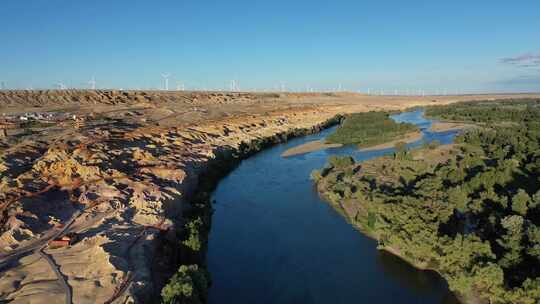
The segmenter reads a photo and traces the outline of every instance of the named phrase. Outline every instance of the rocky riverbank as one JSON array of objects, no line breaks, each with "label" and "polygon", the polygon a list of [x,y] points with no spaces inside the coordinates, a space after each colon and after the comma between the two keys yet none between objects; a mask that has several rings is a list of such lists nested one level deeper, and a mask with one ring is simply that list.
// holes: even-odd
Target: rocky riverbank
[{"label": "rocky riverbank", "polygon": [[[184,230],[185,218],[193,195],[201,184],[208,182],[209,176],[225,174],[224,159],[232,163],[271,144],[285,140],[289,137],[317,131],[332,121],[337,112],[311,108],[284,112],[278,111],[264,115],[258,115],[177,128],[139,127],[119,122],[85,130],[51,144],[44,142],[24,142],[4,152],[2,172],[2,197],[3,227],[0,242],[3,261],[1,298],[28,301],[62,301],[68,292],[80,303],[110,302],[130,298],[137,302],[144,302],[158,293],[164,280],[156,277],[152,268],[160,267],[155,254],[166,254],[161,240],[174,240],[178,232]],[[69,246],[53,249],[46,245],[59,230],[63,236],[75,232],[80,240]],[[57,269],[51,269],[38,255],[42,251],[52,257]],[[54,270],[58,270],[65,278],[69,291],[56,279]],[[65,231],[60,229],[68,220],[72,222]],[[179,253],[169,252],[173,256]]]}]

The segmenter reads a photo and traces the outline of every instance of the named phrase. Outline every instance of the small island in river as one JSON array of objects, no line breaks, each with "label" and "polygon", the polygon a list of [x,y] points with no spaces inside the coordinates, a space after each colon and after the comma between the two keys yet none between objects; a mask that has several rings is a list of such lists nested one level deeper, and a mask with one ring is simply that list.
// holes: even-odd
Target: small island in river
[{"label": "small island in river", "polygon": [[416,125],[409,123],[399,123],[390,118],[390,114],[385,112],[368,112],[364,113],[357,113],[346,116],[343,122],[333,134],[329,135],[326,139],[326,143],[355,144],[362,148],[367,148],[375,146],[399,139],[407,134],[415,133],[418,134],[419,130]]},{"label": "small island in river", "polygon": [[281,157],[287,157],[330,148],[335,148],[350,144],[356,144],[364,151],[384,149],[393,147],[398,142],[402,142],[409,143],[414,142],[422,138],[422,134],[418,128],[413,124],[407,123],[399,123],[390,118],[389,114],[385,112],[367,112],[365,113],[356,113],[346,116],[341,124],[335,132],[323,140],[311,141],[291,148],[282,153]]},{"label": "small island in river", "polygon": [[371,151],[387,149],[392,148],[397,144],[399,143],[403,143],[407,144],[415,142],[422,139],[423,135],[421,131],[416,131],[408,133],[407,133],[401,136],[400,136],[393,140],[387,141],[387,142],[363,148],[364,147],[360,147],[360,151],[366,152],[367,151]]}]

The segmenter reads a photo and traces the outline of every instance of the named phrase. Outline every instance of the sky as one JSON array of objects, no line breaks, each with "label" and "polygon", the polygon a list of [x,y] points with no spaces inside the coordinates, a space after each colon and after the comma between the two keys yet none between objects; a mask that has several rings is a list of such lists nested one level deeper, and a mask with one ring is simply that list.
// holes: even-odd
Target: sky
[{"label": "sky", "polygon": [[174,89],[181,84],[186,89],[226,89],[234,79],[239,89],[244,90],[284,88],[288,90],[343,90],[390,94],[423,91],[427,93],[540,92],[540,1],[460,0],[435,1],[287,0],[172,1],[102,0],[85,1],[65,0],[1,0],[0,8],[0,81],[5,88],[55,88],[60,81],[69,87],[89,88],[89,80],[95,77],[97,88],[138,89],[164,89],[163,73],[170,73],[169,88]]}]

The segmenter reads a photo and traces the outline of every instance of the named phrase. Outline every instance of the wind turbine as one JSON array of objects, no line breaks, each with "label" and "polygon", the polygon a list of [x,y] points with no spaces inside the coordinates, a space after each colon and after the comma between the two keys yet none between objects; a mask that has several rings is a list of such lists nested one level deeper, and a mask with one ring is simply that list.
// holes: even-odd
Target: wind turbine
[{"label": "wind turbine", "polygon": [[170,73],[165,73],[160,75],[164,78],[164,82],[165,86],[164,85],[164,90],[168,91],[169,89],[169,77],[171,76]]},{"label": "wind turbine", "polygon": [[0,88],[1,90],[5,90],[6,88],[6,83],[7,82],[4,81],[0,82]]},{"label": "wind turbine", "polygon": [[88,82],[88,83],[90,86],[91,90],[95,90],[96,88],[96,83],[95,76],[93,76]]},{"label": "wind turbine", "polygon": [[185,89],[185,87],[183,83],[181,82],[177,82],[177,90],[180,91],[184,91]]}]

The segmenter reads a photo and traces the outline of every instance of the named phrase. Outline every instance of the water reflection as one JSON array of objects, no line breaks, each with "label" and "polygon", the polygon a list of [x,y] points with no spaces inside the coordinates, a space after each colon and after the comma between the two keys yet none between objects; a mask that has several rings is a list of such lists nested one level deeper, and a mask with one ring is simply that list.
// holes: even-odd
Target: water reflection
[{"label": "water reflection", "polygon": [[[443,290],[446,286],[445,282],[441,280],[439,276],[436,272],[428,270],[421,271],[415,268],[403,260],[385,251],[378,251],[376,261],[380,268],[390,279],[394,280],[404,287],[412,290],[416,293],[423,294],[429,293],[434,287]],[[459,302],[452,293],[448,292],[441,300],[441,304],[459,304]]]},{"label": "water reflection", "polygon": [[[334,130],[330,129],[314,135],[298,138],[259,153],[243,162],[219,183],[212,197],[217,201],[209,240],[208,267],[212,275],[213,284],[208,295],[210,303],[408,303],[448,304],[448,293],[446,283],[434,273],[419,271],[396,258],[377,250],[375,242],[359,233],[340,215],[319,197],[309,177],[310,171],[323,167],[329,155],[352,155],[359,161],[391,153],[394,149],[360,152],[353,146],[318,151],[286,158],[279,157],[282,152],[296,145],[323,138]],[[394,119],[419,124],[425,137],[409,146],[419,146],[424,142],[436,139],[443,143],[450,143],[456,132],[432,133],[428,132],[431,122],[422,117],[422,112],[418,111],[393,116]]]}]

